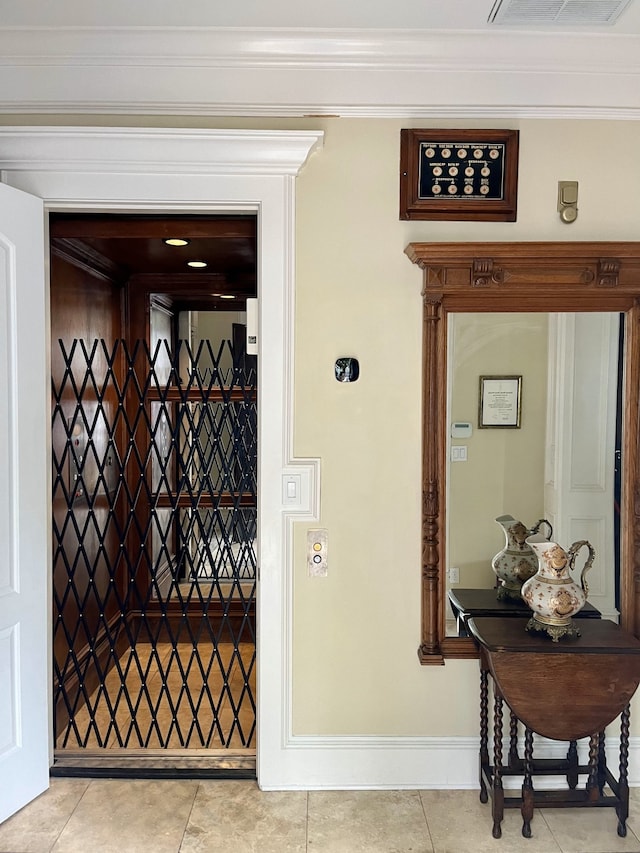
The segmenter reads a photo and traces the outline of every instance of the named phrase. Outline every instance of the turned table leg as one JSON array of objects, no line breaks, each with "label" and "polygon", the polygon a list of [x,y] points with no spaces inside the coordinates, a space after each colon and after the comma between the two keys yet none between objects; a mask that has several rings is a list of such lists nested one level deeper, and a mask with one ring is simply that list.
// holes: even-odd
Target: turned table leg
[{"label": "turned table leg", "polygon": [[504,813],[504,794],[502,782],[502,737],[503,733],[502,714],[503,698],[495,687],[494,706],[494,761],[492,785],[492,813],[493,821],[492,836],[497,839],[501,837],[501,824]]},{"label": "turned table leg", "polygon": [[598,787],[600,796],[603,795],[606,782],[606,750],[605,746],[606,742],[605,735],[605,731],[601,731],[599,734],[598,761]]},{"label": "turned table leg", "polygon": [[524,762],[524,772],[522,788],[522,801],[521,812],[523,820],[522,835],[526,838],[531,838],[531,822],[533,818],[534,806],[534,793],[532,780],[533,760],[533,731],[526,726],[525,731]]},{"label": "turned table leg", "polygon": [[568,766],[567,771],[567,782],[570,789],[575,789],[577,786],[579,777],[578,770],[578,759],[577,742],[573,739],[570,743],[567,755]]},{"label": "turned table leg", "polygon": [[629,806],[628,765],[629,738],[630,707],[628,703],[621,715],[620,759],[618,791],[619,803],[616,809],[618,818],[618,824],[617,831],[619,836],[625,837],[627,833],[626,822],[628,816]]},{"label": "turned table leg", "polygon": [[479,761],[480,765],[479,769],[480,783],[480,801],[485,804],[488,799],[488,795],[483,772],[489,765],[488,736],[488,673],[486,669],[481,669],[480,676],[480,750]]},{"label": "turned table leg", "polygon": [[597,733],[590,736],[589,743],[589,752],[588,765],[589,769],[586,787],[589,801],[593,802],[599,800],[598,777],[598,758],[600,735]]},{"label": "turned table leg", "polygon": [[515,768],[519,760],[518,749],[518,719],[512,710],[510,713],[510,741],[508,762],[510,768]]}]

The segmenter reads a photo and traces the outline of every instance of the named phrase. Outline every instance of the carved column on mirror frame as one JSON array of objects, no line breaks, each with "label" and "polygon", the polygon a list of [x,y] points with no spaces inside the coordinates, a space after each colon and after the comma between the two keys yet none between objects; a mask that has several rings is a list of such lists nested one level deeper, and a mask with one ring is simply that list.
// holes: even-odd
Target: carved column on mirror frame
[{"label": "carved column on mirror frame", "polygon": [[433,655],[439,653],[439,632],[437,628],[439,620],[438,579],[439,568],[438,551],[438,511],[437,482],[431,481],[423,484],[422,533],[422,576],[423,600],[421,654]]},{"label": "carved column on mirror frame", "polygon": [[423,396],[422,463],[423,467],[422,528],[422,633],[419,654],[421,658],[439,654],[440,623],[439,580],[439,552],[438,543],[440,506],[439,493],[439,457],[441,449],[427,432],[427,426],[436,423],[439,416],[438,408],[442,393],[439,385],[441,349],[438,345],[440,338],[441,300],[423,292]]}]

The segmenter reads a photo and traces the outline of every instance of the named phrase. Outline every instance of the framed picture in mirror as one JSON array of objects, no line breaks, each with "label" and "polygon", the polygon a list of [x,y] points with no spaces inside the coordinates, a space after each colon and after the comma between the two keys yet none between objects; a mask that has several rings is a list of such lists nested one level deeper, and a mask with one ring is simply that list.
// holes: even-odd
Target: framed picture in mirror
[{"label": "framed picture in mirror", "polygon": [[522,376],[511,375],[509,376],[480,376],[479,399],[479,428],[504,428],[519,429],[521,424],[521,404]]}]

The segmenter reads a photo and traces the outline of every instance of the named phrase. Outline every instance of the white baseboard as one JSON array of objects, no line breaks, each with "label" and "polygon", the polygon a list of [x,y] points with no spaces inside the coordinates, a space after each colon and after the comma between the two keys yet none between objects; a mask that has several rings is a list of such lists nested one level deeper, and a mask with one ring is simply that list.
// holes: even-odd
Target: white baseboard
[{"label": "white baseboard", "polygon": [[[266,767],[259,767],[259,783],[262,790],[376,789],[479,789],[479,738],[410,737],[313,737],[299,736],[290,738],[277,779]],[[629,783],[631,787],[640,786],[640,737],[633,737],[629,744]],[[564,757],[568,744],[537,738],[533,753],[540,758]],[[608,737],[607,753],[610,770],[617,779],[619,773],[618,736]],[[588,739],[578,743],[580,763],[587,763]],[[545,777],[545,788],[563,787],[562,777]],[[505,779],[505,788],[520,785],[519,781]],[[508,744],[505,740],[503,757],[506,761]],[[519,748],[522,756],[523,745],[520,741]]]}]

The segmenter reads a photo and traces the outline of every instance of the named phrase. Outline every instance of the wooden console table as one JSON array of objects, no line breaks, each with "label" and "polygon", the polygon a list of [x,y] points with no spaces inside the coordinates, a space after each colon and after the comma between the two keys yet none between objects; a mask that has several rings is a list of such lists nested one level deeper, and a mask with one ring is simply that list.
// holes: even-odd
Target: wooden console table
[{"label": "wooden console table", "polygon": [[[504,808],[520,807],[523,820],[522,835],[530,837],[534,807],[615,807],[618,819],[617,834],[625,837],[629,798],[628,775],[629,703],[640,681],[640,641],[609,620],[587,619],[580,624],[581,637],[552,642],[546,635],[526,633],[527,618],[479,617],[468,621],[469,632],[478,644],[480,652],[480,798],[483,803],[492,798],[493,837],[500,838]],[[566,759],[533,760],[533,733],[552,739],[570,743]],[[605,744],[605,727],[620,715],[619,774],[617,780],[607,766]],[[565,790],[533,790],[533,776],[565,776],[567,783]],[[502,757],[503,701],[511,711],[509,757],[505,765]],[[489,674],[492,678],[494,701],[493,732],[493,764],[489,754]],[[588,765],[579,765],[576,741],[585,737],[590,737]],[[502,781],[504,776],[522,776],[522,792],[505,793]],[[519,721],[524,725],[524,757],[519,758],[517,746]],[[587,775],[586,788],[578,789],[579,774]],[[607,784],[612,793],[604,792]]]},{"label": "wooden console table", "polygon": [[[466,624],[469,619],[486,616],[499,617],[516,617],[531,616],[531,611],[524,601],[510,600],[498,600],[496,588],[455,588],[448,591],[448,597],[451,608],[456,621],[458,636],[463,637],[469,636]],[[601,618],[601,612],[587,602],[574,618]]]}]

